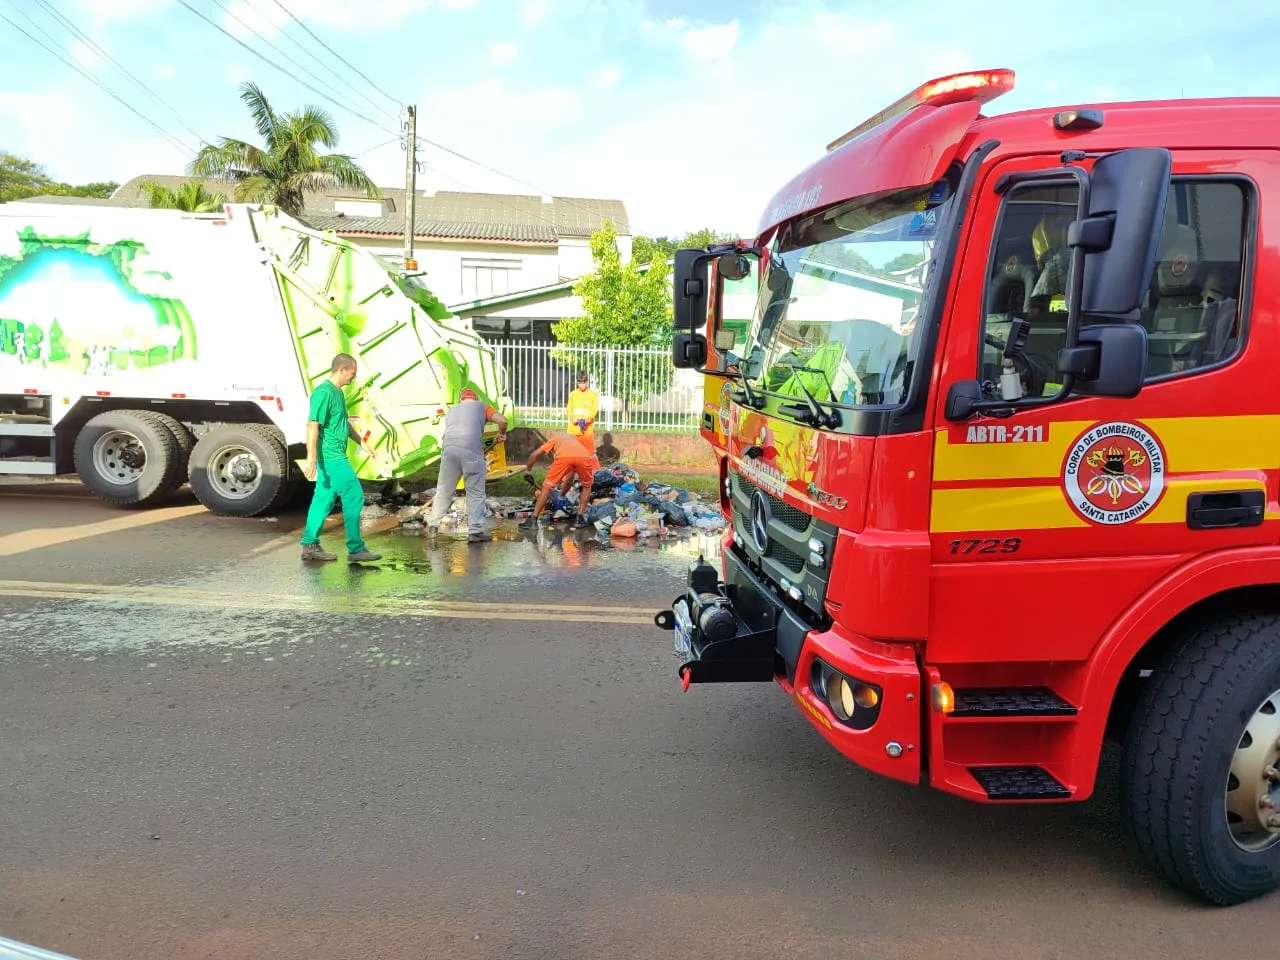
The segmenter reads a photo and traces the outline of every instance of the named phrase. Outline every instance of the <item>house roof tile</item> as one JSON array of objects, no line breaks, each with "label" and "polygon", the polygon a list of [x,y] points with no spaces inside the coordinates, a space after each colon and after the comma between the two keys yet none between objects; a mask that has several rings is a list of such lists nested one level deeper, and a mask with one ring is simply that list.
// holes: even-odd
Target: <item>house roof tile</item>
[{"label": "house roof tile", "polygon": [[[620,234],[630,234],[628,214],[623,201],[606,199],[444,191],[434,193],[416,192],[414,237],[552,243],[561,238],[587,238],[607,220],[611,220]],[[407,191],[402,188],[382,188],[380,200],[383,216],[364,216],[339,212],[338,202],[370,199],[354,191],[339,190],[308,193],[301,219],[316,228],[370,236],[403,236]],[[195,178],[171,175],[144,175],[133,178],[118,188],[109,203],[116,206],[147,207],[144,185],[152,182],[173,189]],[[201,180],[207,191],[233,196],[233,186],[218,180]]]}]

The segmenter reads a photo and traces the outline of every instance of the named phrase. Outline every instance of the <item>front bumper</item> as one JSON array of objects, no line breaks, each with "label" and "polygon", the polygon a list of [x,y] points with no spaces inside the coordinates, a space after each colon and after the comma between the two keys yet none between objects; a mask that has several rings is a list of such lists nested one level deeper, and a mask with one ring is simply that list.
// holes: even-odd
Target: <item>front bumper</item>
[{"label": "front bumper", "polygon": [[798,703],[808,720],[836,750],[853,762],[882,775],[916,784],[920,779],[924,747],[921,737],[923,683],[913,647],[883,643],[856,636],[837,624],[816,631],[786,605],[729,548],[725,552],[725,578],[722,582],[713,568],[701,561],[690,570],[688,589],[654,619],[657,626],[673,631],[675,653],[682,661],[677,673],[686,689],[693,682],[775,681]]}]

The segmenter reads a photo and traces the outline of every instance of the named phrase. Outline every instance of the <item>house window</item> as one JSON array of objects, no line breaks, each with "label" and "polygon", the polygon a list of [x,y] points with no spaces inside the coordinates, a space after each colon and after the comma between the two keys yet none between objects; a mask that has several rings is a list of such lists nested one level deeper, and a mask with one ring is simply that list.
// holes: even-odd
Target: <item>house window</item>
[{"label": "house window", "polygon": [[519,278],[521,263],[520,259],[476,258],[463,258],[461,262],[461,294],[463,298],[480,299],[507,294],[520,289]]}]

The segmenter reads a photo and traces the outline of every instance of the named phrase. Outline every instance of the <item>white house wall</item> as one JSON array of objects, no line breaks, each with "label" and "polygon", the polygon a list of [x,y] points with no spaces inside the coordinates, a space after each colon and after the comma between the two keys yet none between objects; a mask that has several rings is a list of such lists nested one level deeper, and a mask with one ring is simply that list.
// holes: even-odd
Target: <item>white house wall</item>
[{"label": "white house wall", "polygon": [[[464,260],[520,260],[519,276],[511,278],[512,292],[556,284],[561,279],[557,247],[546,245],[463,243],[451,244],[446,242],[415,240],[414,253],[419,269],[425,271],[424,283],[446,305],[479,298],[463,290],[462,268]],[[403,239],[398,237],[378,238],[357,238],[352,241],[380,256],[401,262],[403,254]]]}]

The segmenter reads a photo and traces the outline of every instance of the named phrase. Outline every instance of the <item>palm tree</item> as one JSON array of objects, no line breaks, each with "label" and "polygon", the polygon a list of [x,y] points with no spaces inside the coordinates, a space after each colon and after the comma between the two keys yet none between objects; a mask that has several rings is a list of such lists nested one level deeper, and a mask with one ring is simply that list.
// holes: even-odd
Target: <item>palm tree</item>
[{"label": "palm tree", "polygon": [[294,216],[301,216],[306,193],[339,187],[358,189],[373,199],[380,195],[377,187],[360,166],[349,156],[335,153],[323,154],[317,152],[317,145],[332,149],[339,142],[337,128],[331,116],[319,107],[307,106],[298,112],[277,114],[257,84],[245,83],[241,86],[241,98],[248,106],[258,132],[265,144],[262,148],[234,138],[221,138],[218,144],[204,146],[188,168],[192,175],[231,181],[237,201],[270,204]]},{"label": "palm tree", "polygon": [[220,212],[227,201],[224,194],[207,192],[204,185],[196,181],[188,181],[174,189],[155,183],[145,183],[142,188],[146,194],[151,208],[162,209],[173,209],[197,213]]}]

